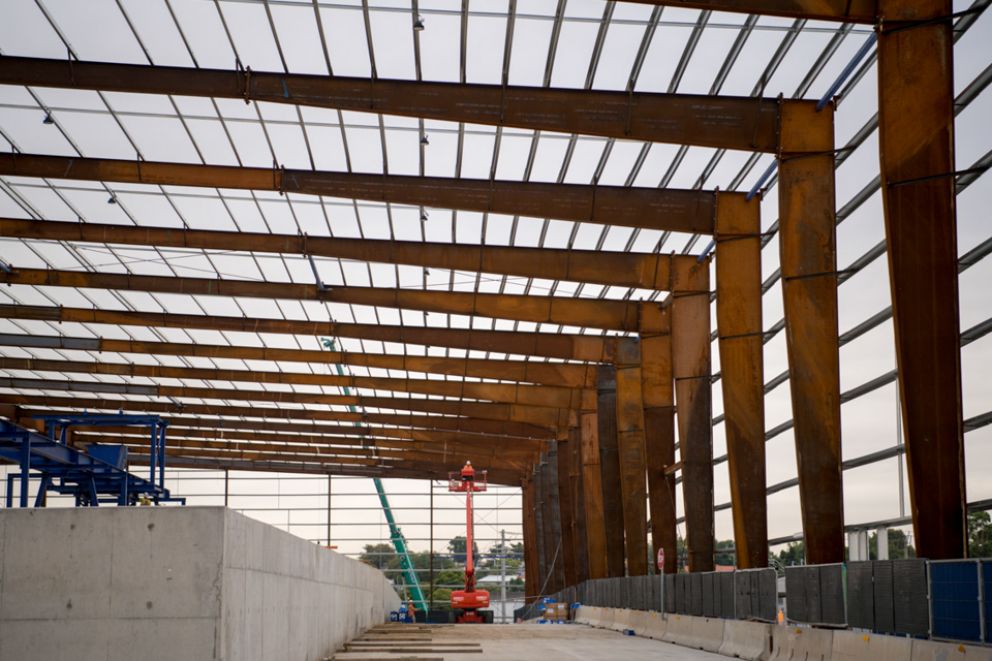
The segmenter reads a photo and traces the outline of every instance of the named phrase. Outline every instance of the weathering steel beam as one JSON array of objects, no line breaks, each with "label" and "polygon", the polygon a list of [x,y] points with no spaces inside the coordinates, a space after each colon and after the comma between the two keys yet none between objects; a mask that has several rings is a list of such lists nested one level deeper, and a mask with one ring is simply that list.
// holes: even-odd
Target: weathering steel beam
[{"label": "weathering steel beam", "polygon": [[[512,247],[324,237],[315,236],[112,225],[89,223],[9,219],[0,219],[0,236],[14,238],[212,250],[290,254],[347,259],[368,262],[414,265],[463,271],[498,274],[670,291],[681,288],[673,264],[692,261],[695,257],[687,255]],[[737,193],[715,193],[716,199],[745,197]]]},{"label": "weathering steel beam", "polygon": [[952,2],[948,0],[879,0],[880,11],[886,20],[879,32],[878,59],[880,161],[900,396],[913,516],[914,540],[918,556],[934,559],[960,558],[967,554],[965,466],[962,414],[962,387],[955,186],[953,64]]},{"label": "weathering steel beam", "polygon": [[658,0],[631,0],[645,4],[662,5],[725,12],[732,12],[834,21],[849,23],[874,23],[877,11],[877,4],[875,0],[690,0],[686,1]]},{"label": "weathering steel beam", "polygon": [[49,372],[65,372],[139,377],[299,385],[331,386],[425,394],[492,401],[503,403],[594,410],[596,402],[596,391],[543,385],[486,383],[458,380],[421,379],[381,377],[347,376],[293,372],[269,372],[258,370],[235,370],[121,363],[103,363],[87,361],[66,361],[0,357],[0,369]]},{"label": "weathering steel beam", "polygon": [[0,155],[0,174],[11,176],[253,190],[265,190],[481,212],[485,212],[693,233],[712,233],[715,192],[708,191],[450,178],[228,166],[5,153]]},{"label": "weathering steel beam", "polygon": [[843,498],[842,493],[838,310],[837,288],[833,105],[827,105],[821,112],[796,106],[783,114],[783,143],[779,163],[780,255],[787,349],[803,524],[807,564],[844,562]]},{"label": "weathering steel beam", "polygon": [[[257,333],[291,334],[315,337],[343,337],[490,352],[595,362],[610,362],[615,354],[616,338],[591,335],[399,326],[225,316],[104,310],[20,305],[0,305],[0,317],[51,321],[174,328],[193,328],[222,331]],[[338,362],[356,365],[365,363],[347,361],[360,360],[361,354],[340,352]],[[335,356],[335,352],[325,352],[329,356]]]},{"label": "weathering steel beam", "polygon": [[11,273],[0,274],[0,283],[156,292],[177,294],[317,301],[408,309],[445,314],[460,314],[541,323],[548,323],[636,332],[658,304],[651,302],[570,298],[564,297],[365,287],[338,287],[323,289],[316,285],[308,284],[168,276],[157,276],[36,269],[16,269]]},{"label": "weathering steel beam", "polygon": [[0,403],[7,404],[93,410],[130,410],[154,413],[244,417],[274,420],[334,421],[362,424],[393,425],[426,429],[454,431],[488,434],[503,434],[531,438],[550,439],[555,437],[555,431],[542,426],[512,421],[443,415],[432,415],[408,413],[377,413],[325,410],[309,408],[274,408],[258,406],[241,406],[163,402],[156,402],[83,397],[59,397],[40,395],[0,394]]},{"label": "weathering steel beam", "polygon": [[621,488],[621,475],[618,451],[617,428],[617,411],[616,368],[612,365],[599,365],[598,370],[597,436],[600,454],[601,485],[602,485],[607,567],[607,577],[619,577],[625,575],[623,496]]},{"label": "weathering steel beam", "polygon": [[627,574],[632,577],[648,574],[647,559],[647,489],[646,485],[647,457],[644,423],[644,407],[642,384],[640,342],[635,337],[621,341],[615,365],[617,441],[621,488]]},{"label": "weathering steel beam", "polygon": [[598,434],[598,418],[596,413],[580,413],[581,462],[589,578],[606,578],[608,574],[607,564],[606,529],[604,518],[604,498]]},{"label": "weathering steel beam", "polygon": [[[343,364],[411,372],[440,374],[451,376],[494,379],[562,386],[568,388],[580,388],[595,385],[595,368],[583,365],[506,360],[358,353],[316,350],[245,346],[213,345],[197,343],[177,343],[81,337],[29,335],[0,333],[0,345],[39,348],[69,348],[86,351],[231,359],[249,361],[275,361],[326,364]],[[295,373],[287,372],[277,378],[289,378]],[[5,317],[4,311],[0,309],[0,319]],[[316,378],[304,374],[303,379]],[[333,377],[341,381],[342,377]]]},{"label": "weathering steel beam", "polygon": [[727,445],[737,567],[743,569],[768,567],[768,550],[765,458],[763,352],[761,282],[761,236],[759,199],[741,204],[727,201],[718,208],[716,227],[716,308]]},{"label": "weathering steel beam", "polygon": [[0,60],[0,83],[20,85],[253,100],[478,124],[516,127],[535,130],[732,149],[771,152],[776,149],[779,102],[774,99],[650,93],[408,81],[213,69],[101,63],[6,56]]}]

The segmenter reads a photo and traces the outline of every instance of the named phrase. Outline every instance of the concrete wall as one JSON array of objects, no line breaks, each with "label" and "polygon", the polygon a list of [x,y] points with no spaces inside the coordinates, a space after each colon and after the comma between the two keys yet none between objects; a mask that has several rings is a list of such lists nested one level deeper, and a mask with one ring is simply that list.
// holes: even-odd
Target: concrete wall
[{"label": "concrete wall", "polygon": [[104,508],[0,510],[0,661],[42,660],[104,661],[140,658],[144,660],[263,660],[310,661],[323,658],[364,629],[387,619],[389,611],[399,607],[398,597],[380,571],[220,507],[133,508]]}]

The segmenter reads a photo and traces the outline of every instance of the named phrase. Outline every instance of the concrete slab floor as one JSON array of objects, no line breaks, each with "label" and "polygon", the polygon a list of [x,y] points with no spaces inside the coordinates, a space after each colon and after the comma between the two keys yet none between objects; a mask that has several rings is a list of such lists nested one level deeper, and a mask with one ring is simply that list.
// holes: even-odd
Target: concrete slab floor
[{"label": "concrete slab floor", "polygon": [[[576,624],[551,625],[518,624],[514,625],[459,625],[430,627],[430,633],[419,641],[395,641],[393,645],[406,647],[402,653],[354,649],[334,655],[335,661],[354,661],[379,658],[456,661],[547,661],[563,659],[580,659],[584,661],[649,660],[687,660],[727,659],[720,655],[641,637],[625,636],[620,633]],[[449,651],[455,642],[480,647],[482,652],[475,651],[464,653]]]}]

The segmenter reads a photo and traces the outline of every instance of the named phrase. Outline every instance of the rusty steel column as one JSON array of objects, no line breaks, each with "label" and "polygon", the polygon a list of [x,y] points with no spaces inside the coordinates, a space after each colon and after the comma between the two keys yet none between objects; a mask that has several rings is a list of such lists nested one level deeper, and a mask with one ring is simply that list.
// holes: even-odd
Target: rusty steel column
[{"label": "rusty steel column", "polygon": [[572,426],[569,431],[569,439],[568,444],[570,457],[569,464],[569,482],[571,490],[571,496],[573,531],[573,540],[577,583],[587,580],[589,576],[589,565],[587,547],[587,538],[585,504],[585,495],[581,449],[581,432],[578,426]]},{"label": "rusty steel column", "polygon": [[768,567],[768,548],[766,492],[761,268],[760,203],[758,199],[747,202],[738,197],[718,197],[716,224],[716,307],[726,436],[737,565],[740,569]]},{"label": "rusty steel column", "polygon": [[880,157],[899,384],[917,555],[932,559],[962,558],[967,554],[965,469],[963,437],[955,184],[952,2],[948,0],[881,0],[878,54]]},{"label": "rusty steel column", "polygon": [[547,513],[548,499],[544,455],[542,454],[541,458],[534,470],[535,498],[535,519],[537,528],[538,572],[535,595],[539,597],[544,595],[549,582],[550,556],[548,549],[548,542],[550,522]]},{"label": "rusty steel column", "polygon": [[616,369],[611,365],[600,365],[598,369],[598,386],[597,431],[600,453],[600,462],[604,512],[604,525],[606,537],[607,577],[625,576],[625,570],[623,501],[622,497],[617,434],[617,418]]},{"label": "rusty steel column", "polygon": [[539,587],[538,535],[535,500],[535,484],[532,473],[530,478],[525,480],[522,486],[522,514],[525,573],[525,603],[535,601]]},{"label": "rusty steel column", "polygon": [[564,567],[559,493],[558,488],[558,462],[557,443],[553,441],[549,445],[545,458],[544,469],[546,480],[546,519],[549,523],[545,537],[548,551],[549,569],[549,578],[545,592],[556,592],[564,588]]},{"label": "rusty steel column", "polygon": [[642,325],[641,338],[641,366],[647,463],[647,473],[652,540],[656,556],[658,548],[665,548],[665,573],[676,573],[677,563],[676,502],[676,482],[674,473],[675,455],[675,417],[674,385],[672,373],[670,299],[658,307],[659,317],[650,329]]},{"label": "rusty steel column", "polygon": [[779,163],[780,254],[786,333],[801,507],[807,564],[840,563],[844,558],[837,289],[833,108],[830,104],[818,113],[813,104],[781,104],[781,149]]},{"label": "rusty steel column", "polygon": [[619,342],[616,364],[616,382],[618,451],[623,505],[623,517],[627,571],[630,576],[644,575],[648,573],[647,560],[647,533],[646,448],[642,389],[640,341],[636,338],[625,338]]},{"label": "rusty steel column", "polygon": [[588,565],[588,578],[604,578],[608,575],[606,526],[604,519],[604,495],[599,442],[598,417],[596,413],[585,412],[580,414],[580,435],[581,441],[580,454],[583,489]]},{"label": "rusty steel column", "polygon": [[672,359],[676,398],[687,534],[686,541],[689,569],[693,572],[713,571],[714,545],[713,474],[710,330],[709,260],[694,265],[681,275],[684,281],[692,284],[687,293],[674,293],[672,303]]},{"label": "rusty steel column", "polygon": [[557,441],[556,454],[559,516],[561,535],[561,552],[564,582],[565,586],[577,584],[577,573],[575,548],[572,488],[570,477],[571,451],[567,438]]}]

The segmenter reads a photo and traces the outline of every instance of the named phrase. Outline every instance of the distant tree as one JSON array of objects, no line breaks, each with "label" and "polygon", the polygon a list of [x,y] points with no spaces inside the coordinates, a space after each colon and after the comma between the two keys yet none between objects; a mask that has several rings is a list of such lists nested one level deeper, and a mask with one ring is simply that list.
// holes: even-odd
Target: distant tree
[{"label": "distant tree", "polygon": [[517,542],[510,545],[510,552],[508,556],[516,559],[521,560],[524,558],[524,546],[522,542]]},{"label": "distant tree", "polygon": [[992,557],[992,519],[988,511],[968,513],[968,553],[970,557]]},{"label": "distant tree", "polygon": [[[888,558],[893,559],[912,558],[916,556],[915,549],[908,542],[908,537],[904,531],[897,529],[890,529],[888,532]],[[873,532],[869,537],[869,559],[874,560],[878,559],[877,546],[877,533]]]},{"label": "distant tree", "polygon": [[[460,564],[464,564],[467,558],[466,551],[466,547],[467,541],[465,536],[457,536],[448,541],[448,549],[455,563]],[[478,563],[480,555],[477,543],[473,542],[473,558],[474,562]]]},{"label": "distant tree", "polygon": [[380,543],[378,544],[368,544],[364,546],[363,551],[359,558],[363,562],[381,570],[392,568],[393,565],[398,566],[398,558],[392,545],[388,543]]},{"label": "distant tree", "polygon": [[781,565],[786,566],[800,565],[805,564],[805,550],[803,540],[791,543],[776,556]]},{"label": "distant tree", "polygon": [[714,561],[716,565],[733,566],[736,564],[736,559],[735,544],[733,540],[721,540],[716,542]]}]

